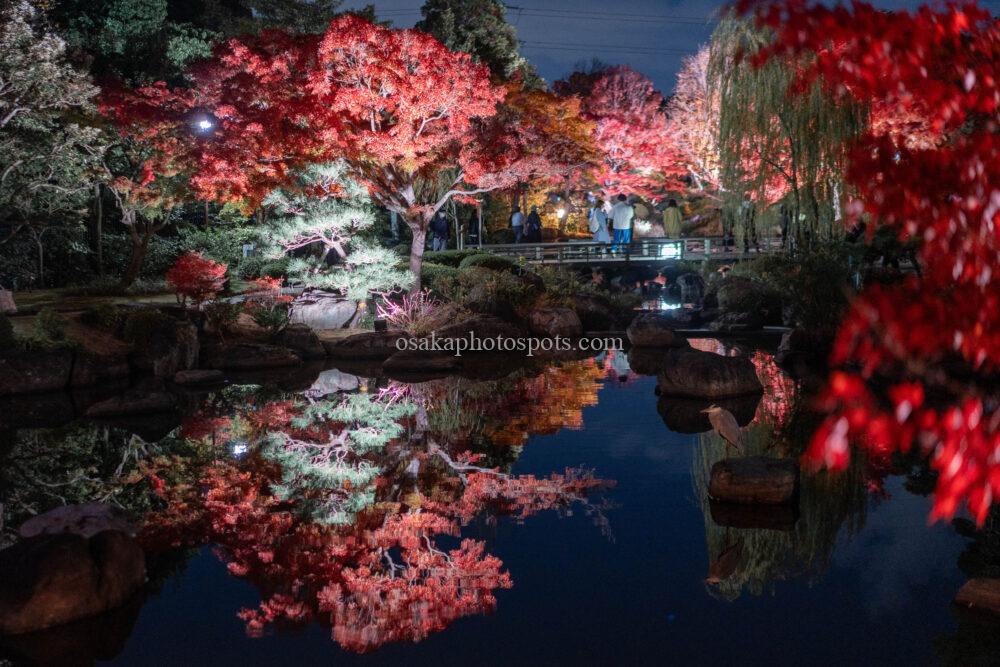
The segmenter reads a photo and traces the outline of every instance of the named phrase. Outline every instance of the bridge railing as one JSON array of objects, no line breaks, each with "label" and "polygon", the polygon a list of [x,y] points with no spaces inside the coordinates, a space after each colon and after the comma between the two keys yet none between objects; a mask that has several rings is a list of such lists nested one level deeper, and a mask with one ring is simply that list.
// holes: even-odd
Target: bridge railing
[{"label": "bridge railing", "polygon": [[[658,237],[634,239],[630,244],[598,243],[586,241],[577,241],[546,243],[497,244],[482,246],[482,250],[498,255],[514,258],[522,258],[527,262],[549,264],[606,262],[687,260],[700,261],[711,259],[736,259],[744,256],[742,250],[737,251],[731,243],[727,246],[721,237],[696,237],[675,239]],[[776,247],[772,241],[754,249],[759,253],[780,251],[780,242]]]}]

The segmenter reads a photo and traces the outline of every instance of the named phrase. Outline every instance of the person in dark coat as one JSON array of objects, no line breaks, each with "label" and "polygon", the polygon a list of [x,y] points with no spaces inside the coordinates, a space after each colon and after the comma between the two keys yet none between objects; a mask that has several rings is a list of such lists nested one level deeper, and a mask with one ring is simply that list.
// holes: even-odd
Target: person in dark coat
[{"label": "person in dark coat", "polygon": [[439,211],[432,220],[430,226],[430,230],[432,234],[432,251],[442,251],[446,249],[450,235],[450,224],[446,217]]},{"label": "person in dark coat", "polygon": [[533,206],[525,222],[525,241],[533,243],[541,242],[541,233],[542,221],[537,211],[537,207]]}]

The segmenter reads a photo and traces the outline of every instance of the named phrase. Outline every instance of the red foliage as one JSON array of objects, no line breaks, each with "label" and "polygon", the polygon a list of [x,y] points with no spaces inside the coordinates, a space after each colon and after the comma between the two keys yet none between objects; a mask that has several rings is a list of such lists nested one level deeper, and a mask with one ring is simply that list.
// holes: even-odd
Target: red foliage
[{"label": "red foliage", "polygon": [[166,273],[166,282],[184,303],[189,297],[197,306],[212,298],[223,289],[227,267],[226,263],[219,263],[204,257],[199,252],[188,252],[177,259],[175,263]]},{"label": "red foliage", "polygon": [[651,80],[624,65],[588,74],[576,72],[566,80],[556,82],[554,89],[561,95],[572,95],[580,98],[584,117],[594,123],[594,141],[599,150],[601,161],[590,175],[607,198],[619,193],[636,193],[646,197],[662,196],[665,190],[683,188],[679,178],[685,174],[684,161],[676,146],[663,108],[664,102],[660,93],[654,89]]},{"label": "red foliage", "polygon": [[[964,500],[981,523],[1000,490],[1000,411],[987,381],[1000,365],[1000,160],[997,114],[1000,104],[1000,28],[989,12],[969,3],[913,12],[884,12],[864,3],[830,8],[795,0],[758,7],[758,19],[775,30],[775,42],[760,58],[807,53],[815,55],[801,73],[800,86],[818,79],[836,97],[850,96],[871,105],[887,122],[875,122],[853,151],[848,177],[866,214],[878,224],[891,226],[903,240],[918,239],[924,275],[895,286],[869,288],[856,300],[839,333],[831,362],[852,370],[833,375],[823,402],[831,414],[815,437],[808,458],[838,469],[846,464],[850,441],[876,451],[909,450],[915,443],[933,453],[933,466],[940,474],[932,517],[951,517]],[[898,128],[917,123],[920,141],[904,138]]]}]

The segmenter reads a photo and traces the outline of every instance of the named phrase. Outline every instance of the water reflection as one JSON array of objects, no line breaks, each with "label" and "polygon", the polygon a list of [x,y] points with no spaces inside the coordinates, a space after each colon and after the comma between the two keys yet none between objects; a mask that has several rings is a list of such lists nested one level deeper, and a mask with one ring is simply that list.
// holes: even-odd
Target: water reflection
[{"label": "water reflection", "polygon": [[[605,544],[614,523],[647,533],[651,522],[661,521],[674,542],[706,542],[686,558],[699,570],[684,580],[725,602],[772,592],[783,580],[815,585],[831,572],[836,546],[864,529],[873,503],[888,498],[884,483],[889,475],[905,475],[909,493],[933,487],[925,461],[855,457],[846,475],[804,475],[795,507],[747,508],[710,502],[706,488],[711,465],[735,452],[710,430],[702,402],[656,397],[629,355],[611,351],[596,358],[517,370],[491,382],[453,376],[410,385],[329,368],[261,384],[239,385],[186,396],[165,437],[143,438],[124,425],[74,423],[54,429],[8,429],[0,453],[0,499],[4,504],[4,540],[26,517],[60,504],[106,499],[145,519],[140,538],[150,554],[150,597],[185,569],[188,559],[208,548],[234,578],[252,585],[254,604],[233,603],[226,613],[238,615],[250,636],[277,635],[309,623],[325,626],[336,645],[362,654],[395,642],[421,641],[459,619],[496,610],[498,593],[529,577],[518,551],[532,553],[533,544],[494,544],[481,536],[502,534],[505,523],[541,523],[552,530],[551,517],[572,514],[589,518],[588,537]],[[747,454],[797,459],[816,422],[800,386],[779,370],[771,356],[749,344],[699,340],[693,346],[720,354],[748,354],[756,368],[765,393],[724,403],[746,430]],[[542,455],[524,475],[523,461],[560,437],[533,441],[532,436],[571,432],[583,445],[599,411],[614,412],[614,427],[599,432],[602,439],[633,438],[670,454],[659,459],[682,469],[658,468],[655,494],[677,485],[694,487],[693,522],[671,512],[658,515],[650,495],[611,511],[609,500],[620,500],[608,475],[638,486],[641,479],[615,469],[611,440],[570,461],[590,460],[597,470],[568,469]],[[996,576],[1000,568],[1000,519],[995,510],[983,532],[955,522],[970,541],[957,560],[968,576]],[[982,631],[960,619],[956,631],[944,633],[934,644],[942,660],[956,664],[976,651]],[[116,647],[91,646],[66,630],[81,652],[107,658]],[[666,425],[632,429],[632,421],[655,408]],[[633,544],[628,557],[643,563],[661,557]],[[108,623],[127,634],[135,617],[133,611]],[[588,553],[565,553],[560,558],[586,563]],[[627,599],[637,591],[615,590]],[[56,648],[60,639],[40,643]]]}]

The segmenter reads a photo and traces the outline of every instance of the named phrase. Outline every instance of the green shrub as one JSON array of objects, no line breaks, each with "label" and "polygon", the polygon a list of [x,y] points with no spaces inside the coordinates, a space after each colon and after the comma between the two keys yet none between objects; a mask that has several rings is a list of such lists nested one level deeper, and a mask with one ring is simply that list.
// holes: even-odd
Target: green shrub
[{"label": "green shrub", "polygon": [[460,300],[463,306],[474,312],[491,314],[507,319],[513,319],[523,316],[531,305],[537,300],[540,293],[539,287],[525,277],[508,272],[491,270],[483,267],[467,267],[461,271],[459,276],[460,292]]},{"label": "green shrub", "polygon": [[259,277],[267,277],[282,278],[286,277],[290,260],[286,257],[281,257],[283,258],[266,261],[262,265]]},{"label": "green shrub", "polygon": [[255,308],[250,311],[252,320],[260,327],[266,330],[272,337],[276,336],[284,330],[289,324],[289,314],[286,307],[279,306],[270,308],[264,307]]},{"label": "green shrub", "polygon": [[7,316],[3,314],[0,314],[0,351],[14,348],[18,342],[14,332],[12,324]]},{"label": "green shrub", "polygon": [[84,311],[80,316],[81,322],[90,326],[112,331],[116,331],[124,320],[124,316],[120,309],[109,303],[103,303],[92,307]]},{"label": "green shrub", "polygon": [[261,257],[252,256],[243,259],[239,262],[237,271],[240,278],[248,280],[259,278],[262,274],[265,262]]},{"label": "green shrub", "polygon": [[169,291],[165,282],[162,278],[138,278],[129,288],[122,287],[120,279],[111,277],[106,277],[93,280],[86,285],[73,287],[66,290],[66,294],[73,296],[138,296],[162,294]]},{"label": "green shrub", "polygon": [[46,341],[54,343],[66,341],[65,320],[54,310],[50,308],[42,308],[36,316],[33,323],[34,331],[34,336],[41,341]]},{"label": "green shrub", "polygon": [[517,261],[506,257],[488,254],[474,254],[463,259],[459,264],[459,268],[464,270],[473,267],[480,267],[490,269],[496,271],[504,271],[514,273],[520,272],[521,268]]},{"label": "green shrub", "polygon": [[243,304],[238,302],[231,302],[223,300],[217,300],[204,305],[204,311],[206,319],[213,329],[220,334],[224,332],[227,327],[234,324],[243,310]]},{"label": "green shrub", "polygon": [[122,330],[122,339],[131,344],[141,344],[150,339],[154,332],[172,320],[169,316],[157,309],[149,308],[131,310],[125,318]]},{"label": "green shrub", "polygon": [[449,250],[434,252],[428,252],[423,255],[424,262],[430,262],[439,265],[444,265],[452,267],[459,267],[462,261],[469,257],[487,254],[475,248],[460,250]]},{"label": "green shrub", "polygon": [[460,270],[451,266],[437,264],[430,262],[423,262],[421,269],[421,282],[422,286],[440,295],[448,297],[453,296],[458,285]]}]

